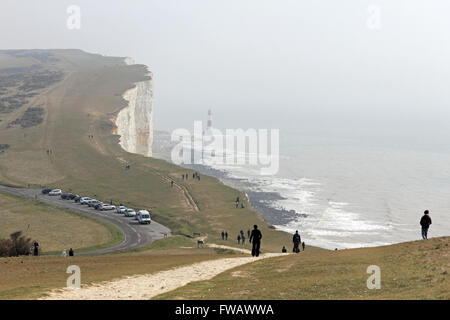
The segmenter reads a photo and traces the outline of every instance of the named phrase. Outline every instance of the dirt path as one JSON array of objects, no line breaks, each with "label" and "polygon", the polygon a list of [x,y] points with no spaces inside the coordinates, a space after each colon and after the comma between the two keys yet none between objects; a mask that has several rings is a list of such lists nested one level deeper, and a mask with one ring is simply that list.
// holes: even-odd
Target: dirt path
[{"label": "dirt path", "polygon": [[[43,299],[58,300],[96,300],[100,299],[113,300],[138,300],[151,299],[156,296],[173,290],[183,286],[191,282],[208,280],[225,271],[241,265],[267,258],[283,255],[278,253],[269,253],[261,255],[257,258],[251,257],[228,258],[202,262],[169,270],[159,272],[154,274],[134,276],[109,282],[101,283],[79,289],[62,289],[51,292],[49,296]],[[212,247],[218,247],[236,250],[236,248],[224,246],[210,245]],[[248,250],[242,249],[238,250],[248,253]]]}]

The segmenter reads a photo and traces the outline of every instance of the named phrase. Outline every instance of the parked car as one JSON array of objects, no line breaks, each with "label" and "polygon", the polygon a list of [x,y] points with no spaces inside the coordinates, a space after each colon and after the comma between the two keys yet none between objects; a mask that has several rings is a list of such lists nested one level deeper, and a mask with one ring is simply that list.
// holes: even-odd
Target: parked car
[{"label": "parked car", "polygon": [[72,199],[76,196],[74,194],[70,193],[62,193],[61,195],[61,199],[68,200]]},{"label": "parked car", "polygon": [[83,204],[87,204],[87,202],[92,200],[91,198],[87,197],[81,197],[79,203],[85,205]]},{"label": "parked car", "polygon": [[100,206],[99,209],[99,210],[104,211],[115,210],[116,208],[116,206],[108,204],[104,204]]},{"label": "parked car", "polygon": [[46,188],[42,190],[42,194],[47,194],[53,190],[54,189]]},{"label": "parked car", "polygon": [[98,200],[94,199],[91,200],[87,202],[89,203],[87,203],[89,207],[93,207],[98,204],[101,204],[102,202]]},{"label": "parked car", "polygon": [[135,210],[128,208],[124,213],[125,216],[128,217],[135,217],[136,215],[136,214]]},{"label": "parked car", "polygon": [[50,196],[58,196],[62,194],[62,190],[60,189],[54,189],[47,194]]},{"label": "parked car", "polygon": [[127,208],[125,206],[121,205],[122,206],[118,206],[116,212],[122,214],[124,213]]},{"label": "parked car", "polygon": [[150,224],[151,222],[151,218],[150,213],[146,210],[139,210],[137,214],[137,220],[138,220],[140,224]]},{"label": "parked car", "polygon": [[71,193],[68,197],[69,200],[74,200],[76,197],[80,197],[76,194]]},{"label": "parked car", "polygon": [[[105,204],[101,202],[97,203],[95,203],[92,207],[97,210],[100,210],[101,206],[102,206]],[[90,204],[87,205],[91,206]]]}]

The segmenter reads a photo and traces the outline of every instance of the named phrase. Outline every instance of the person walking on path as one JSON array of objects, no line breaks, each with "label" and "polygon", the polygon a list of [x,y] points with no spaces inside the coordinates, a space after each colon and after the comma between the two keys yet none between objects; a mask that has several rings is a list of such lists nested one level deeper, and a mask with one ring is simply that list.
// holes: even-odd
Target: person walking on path
[{"label": "person walking on path", "polygon": [[228,238],[228,233],[226,230],[225,235],[225,240],[229,239]]},{"label": "person walking on path", "polygon": [[70,248],[69,251],[69,256],[74,256],[74,252],[72,248]]},{"label": "person walking on path", "polygon": [[245,245],[245,239],[246,239],[244,235],[242,235],[242,245]]},{"label": "person walking on path", "polygon": [[298,232],[297,230],[293,237],[293,241],[294,245],[293,252],[298,253],[300,252],[299,246],[301,242],[301,238]]},{"label": "person walking on path", "polygon": [[432,223],[432,221],[429,215],[429,211],[427,210],[425,210],[423,215],[420,221],[420,224],[422,228],[422,237],[425,241],[427,238],[427,236],[429,227]]},{"label": "person walking on path", "polygon": [[221,234],[222,240],[224,240],[225,234],[223,230]]},{"label": "person walking on path", "polygon": [[172,189],[174,185],[174,181],[172,179],[171,183],[171,187]]},{"label": "person walking on path", "polygon": [[250,234],[251,232],[249,228],[247,231],[247,237],[250,238]]},{"label": "person walking on path", "polygon": [[238,244],[240,244],[241,237],[239,234],[237,238]]},{"label": "person walking on path", "polygon": [[34,251],[34,256],[38,256],[39,254],[39,242],[38,244],[37,240],[33,243]]},{"label": "person walking on path", "polygon": [[251,233],[249,240],[250,243],[252,243],[252,256],[254,256],[258,257],[260,252],[260,246],[262,237],[262,233],[258,229],[257,225],[254,225],[254,228]]},{"label": "person walking on path", "polygon": [[305,250],[305,242],[302,242],[302,248],[304,252]]}]

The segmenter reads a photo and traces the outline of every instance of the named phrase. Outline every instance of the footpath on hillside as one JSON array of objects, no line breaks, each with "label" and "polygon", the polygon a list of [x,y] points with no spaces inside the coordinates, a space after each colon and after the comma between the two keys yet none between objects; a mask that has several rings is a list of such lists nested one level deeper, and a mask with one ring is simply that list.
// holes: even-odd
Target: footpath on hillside
[{"label": "footpath on hillside", "polygon": [[[280,253],[266,253],[256,257],[247,257],[227,258],[201,262],[186,266],[163,271],[153,274],[132,276],[117,280],[92,285],[78,289],[65,288],[52,291],[42,299],[57,300],[146,300],[151,299],[156,296],[176,289],[192,282],[199,281],[208,280],[223,272],[236,267],[259,260],[284,255]],[[210,244],[209,247],[228,249],[250,254],[250,250],[241,249],[225,246]]]}]

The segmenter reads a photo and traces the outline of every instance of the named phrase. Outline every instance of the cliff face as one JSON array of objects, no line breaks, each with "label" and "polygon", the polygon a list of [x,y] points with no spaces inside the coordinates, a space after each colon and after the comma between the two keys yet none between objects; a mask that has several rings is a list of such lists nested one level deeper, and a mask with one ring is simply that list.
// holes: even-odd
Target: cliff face
[{"label": "cliff face", "polygon": [[128,101],[128,106],[120,111],[116,119],[117,133],[120,137],[120,144],[124,150],[129,152],[143,155],[148,157],[152,157],[153,129],[153,85],[152,74],[149,73],[150,80],[146,80],[141,82],[136,83],[135,87],[129,90],[124,94],[123,98]]}]

